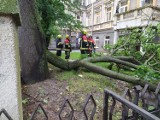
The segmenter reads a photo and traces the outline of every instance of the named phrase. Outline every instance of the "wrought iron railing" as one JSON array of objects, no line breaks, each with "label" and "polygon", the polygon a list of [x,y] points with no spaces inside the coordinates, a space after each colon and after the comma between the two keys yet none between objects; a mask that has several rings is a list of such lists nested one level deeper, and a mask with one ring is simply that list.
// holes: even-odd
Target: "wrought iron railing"
[{"label": "wrought iron railing", "polygon": [[6,110],[5,109],[1,109],[3,110],[0,110],[0,119],[3,114],[8,120],[13,120]]},{"label": "wrought iron railing", "polygon": [[[104,90],[104,101],[103,116],[103,120],[112,120],[115,113],[114,112],[116,108],[117,110],[116,105],[117,103],[122,105],[121,116],[120,120],[137,120],[141,119],[152,120],[160,120],[160,118],[158,118],[160,114],[160,97],[159,93],[160,89],[160,82],[155,92],[153,92],[149,91],[149,86],[147,85],[143,88],[140,86],[135,86],[132,91],[132,94],[135,93],[132,96],[130,91],[127,87],[125,90],[124,94],[121,96],[120,96],[113,92],[107,89]],[[142,108],[137,105],[141,104],[142,106]],[[149,109],[150,106],[152,106],[152,109]],[[128,100],[125,98],[128,97]]]},{"label": "wrought iron railing", "polygon": [[[93,120],[94,116],[96,112],[96,106],[97,106],[95,101],[92,95],[91,94],[89,95],[88,96],[86,100],[84,105],[83,106],[83,112],[85,119],[86,120]],[[63,104],[60,110],[59,115],[59,119],[62,120],[61,113],[62,115],[62,112],[65,108],[66,104],[68,104],[70,108],[70,113],[68,119],[69,120],[73,120],[74,116],[74,110],[71,104],[68,99],[66,99]],[[94,104],[92,104],[93,106],[93,107],[92,111],[90,115],[87,114],[86,109],[90,101]]]},{"label": "wrought iron railing", "polygon": [[43,119],[48,120],[48,117],[46,112],[42,106],[43,105],[39,104],[38,105],[32,114],[30,120],[34,120],[35,117],[37,112],[39,111],[37,110],[42,110],[43,113],[45,118]]},{"label": "wrought iron railing", "polygon": [[[103,116],[103,120],[110,120],[114,119],[112,115],[116,114],[115,109],[117,109],[116,104],[121,105],[121,109],[118,110],[121,112],[121,116],[120,114],[117,119],[122,120],[160,120],[160,93],[159,95],[160,89],[160,83],[159,83],[155,92],[153,92],[149,91],[149,85],[145,85],[144,89],[140,86],[139,85],[134,87],[130,90],[131,89],[126,88],[122,96],[117,95],[116,93],[110,90],[106,89],[104,91],[104,99]],[[84,117],[85,120],[93,120],[96,112],[96,108],[97,106],[95,101],[92,95],[90,93],[87,98],[82,108],[82,113]],[[69,100],[70,99],[66,99],[60,109],[59,112],[58,116],[60,120],[61,120],[65,117],[62,116],[63,111],[65,111],[66,110],[66,106],[68,107],[67,110],[69,112],[67,119],[67,120],[71,120],[75,119],[74,113],[74,109]],[[38,104],[31,116],[30,119],[31,120],[32,120],[36,118],[39,110],[41,110],[41,113],[43,113],[43,119],[48,120],[47,112],[46,112],[41,104]],[[3,110],[0,110],[0,119],[1,117],[1,116],[5,117],[9,120],[13,120],[10,115],[9,115],[5,109],[1,109]],[[92,107],[92,108],[88,114],[87,108],[88,110],[88,106]],[[150,106],[153,106],[151,110]],[[41,117],[37,118],[40,120]],[[92,104],[92,105],[90,104],[91,102]],[[141,105],[141,107],[138,106]]]}]

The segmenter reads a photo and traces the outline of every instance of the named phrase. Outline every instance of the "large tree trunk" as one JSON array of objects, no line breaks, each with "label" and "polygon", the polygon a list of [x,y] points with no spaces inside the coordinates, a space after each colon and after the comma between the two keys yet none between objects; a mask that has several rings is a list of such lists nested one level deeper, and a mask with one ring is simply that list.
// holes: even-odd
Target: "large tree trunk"
[{"label": "large tree trunk", "polygon": [[[137,85],[146,86],[144,85],[148,83],[146,82],[145,82],[139,78],[132,76],[127,75],[120,73],[107,69],[97,66],[94,64],[92,63],[99,62],[112,62],[118,64],[119,64],[136,69],[138,65],[124,61],[119,59],[125,58],[126,61],[126,59],[125,57],[121,57],[113,58],[108,56],[96,57],[92,58],[88,58],[81,60],[74,61],[70,62],[68,62],[64,60],[59,57],[58,57],[54,54],[48,51],[47,52],[47,58],[48,62],[55,66],[60,68],[64,70],[70,70],[75,69],[79,67],[83,67],[89,70],[89,71],[97,73],[108,77],[123,81],[134,84],[135,85]],[[150,89],[154,91],[156,88],[156,86],[150,85]]]},{"label": "large tree trunk", "polygon": [[38,26],[36,18],[34,0],[19,0],[20,12],[21,19],[22,25],[19,29],[19,41],[20,51],[21,69],[21,73],[23,80],[23,82],[27,83],[31,83],[44,80],[47,76],[48,70],[46,57],[45,52],[45,40],[42,34],[38,28]]}]

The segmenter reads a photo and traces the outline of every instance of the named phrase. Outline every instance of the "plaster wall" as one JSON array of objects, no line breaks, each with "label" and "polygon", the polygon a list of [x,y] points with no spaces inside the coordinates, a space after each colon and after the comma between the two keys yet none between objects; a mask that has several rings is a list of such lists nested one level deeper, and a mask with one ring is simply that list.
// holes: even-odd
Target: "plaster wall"
[{"label": "plaster wall", "polygon": [[160,7],[160,0],[157,0],[157,6]]},{"label": "plaster wall", "polygon": [[[13,19],[12,21],[12,17],[6,16],[5,17],[1,16],[0,19],[0,111],[3,107],[6,110],[13,120],[23,120],[22,115],[22,108],[21,93],[20,74],[19,54],[18,45],[17,31],[16,24],[15,26]],[[2,118],[1,116],[0,120],[8,120],[2,114]]]},{"label": "plaster wall", "polygon": [[[141,18],[137,19],[134,19],[130,20],[132,19],[128,20],[124,20],[119,22],[117,22],[117,25],[113,28],[116,29],[123,29],[129,27],[136,27],[137,25],[137,27],[141,25],[142,25]],[[144,22],[143,24],[145,24]]]},{"label": "plaster wall", "polygon": [[109,30],[94,31],[93,34],[93,39],[96,41],[97,36],[99,39],[99,43],[95,45],[98,47],[97,51],[101,51],[99,52],[103,51],[104,43],[106,36],[107,36],[111,37],[109,39],[109,44],[113,44],[113,41],[114,33],[113,29],[111,29]]}]

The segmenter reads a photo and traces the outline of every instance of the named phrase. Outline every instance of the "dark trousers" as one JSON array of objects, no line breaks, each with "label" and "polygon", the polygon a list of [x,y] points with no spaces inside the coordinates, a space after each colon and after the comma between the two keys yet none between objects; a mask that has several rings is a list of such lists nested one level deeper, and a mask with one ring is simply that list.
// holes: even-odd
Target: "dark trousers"
[{"label": "dark trousers", "polygon": [[88,57],[88,53],[87,50],[81,50],[81,59]]},{"label": "dark trousers", "polygon": [[81,54],[87,54],[88,53],[87,50],[81,50]]},{"label": "dark trousers", "polygon": [[69,59],[70,57],[70,51],[65,51],[65,59]]},{"label": "dark trousers", "polygon": [[61,56],[61,50],[57,50],[56,54],[57,56]]},{"label": "dark trousers", "polygon": [[92,57],[92,50],[88,50],[88,56],[91,57]]}]

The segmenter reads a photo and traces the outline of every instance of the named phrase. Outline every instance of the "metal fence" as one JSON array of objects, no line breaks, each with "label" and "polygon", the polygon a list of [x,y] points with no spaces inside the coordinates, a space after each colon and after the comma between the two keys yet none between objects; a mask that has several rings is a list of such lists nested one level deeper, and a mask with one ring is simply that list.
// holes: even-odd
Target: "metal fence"
[{"label": "metal fence", "polygon": [[[118,118],[121,120],[160,120],[160,93],[159,95],[160,89],[160,82],[155,91],[156,92],[153,92],[149,91],[149,86],[147,85],[143,88],[140,86],[139,85],[134,87],[130,90],[131,89],[126,88],[122,96],[120,96],[113,92],[107,89],[104,90],[104,99],[103,116],[103,120],[114,120],[113,115],[116,113],[114,112],[117,108],[116,107],[117,102],[120,106],[121,104],[121,114]],[[93,120],[96,112],[96,108],[97,106],[95,101],[92,95],[90,93],[87,98],[82,108],[82,114],[84,115],[84,119],[87,120]],[[66,107],[67,105],[69,108],[69,114],[67,120],[73,120],[75,119],[74,114],[74,109],[69,100],[70,99],[66,99],[60,109],[58,114],[59,120],[61,120],[63,119],[62,114]],[[41,104],[38,104],[36,108],[32,114],[30,118],[30,120],[32,120],[36,118],[36,115],[39,109],[41,110],[44,115],[44,118],[42,119],[48,120],[47,112],[46,112]],[[10,115],[9,115],[5,109],[2,109],[0,112],[0,118],[3,114],[8,120],[13,120]],[[93,108],[90,113],[89,114],[86,110],[90,102],[92,102],[92,106]],[[143,107],[139,107],[140,104]],[[152,106],[152,109],[149,107]]]},{"label": "metal fence", "polygon": [[[115,113],[114,112],[116,108],[116,104],[119,103],[120,103],[122,108],[121,113],[121,120],[141,120],[160,120],[160,93],[159,95],[160,89],[160,82],[155,91],[156,92],[153,92],[149,91],[149,86],[147,85],[143,88],[140,86],[135,86],[132,91],[132,96],[131,93],[131,89],[130,91],[127,87],[125,90],[123,95],[121,96],[120,96],[113,92],[107,89],[104,90],[104,103],[103,116],[103,120],[112,120]],[[141,109],[138,105],[141,105],[142,107]],[[127,97],[128,99],[128,100],[126,99]],[[152,107],[152,108],[149,107],[153,106]]]},{"label": "metal fence", "polygon": [[[149,120],[160,120],[160,118],[159,118],[145,110],[139,107],[133,103],[120,96],[113,92],[107,89],[105,89],[104,107],[103,112],[103,120],[112,120],[113,118],[113,112],[115,108],[116,102],[117,101],[119,101],[122,105],[122,118],[119,119],[123,120],[137,120],[146,118],[144,119]],[[113,101],[111,106],[109,110],[109,97],[111,97]],[[133,110],[132,111],[132,115],[129,115],[129,109]]]},{"label": "metal fence", "polygon": [[13,120],[6,110],[4,109],[3,108],[0,112],[0,118],[3,114],[8,120]]}]

